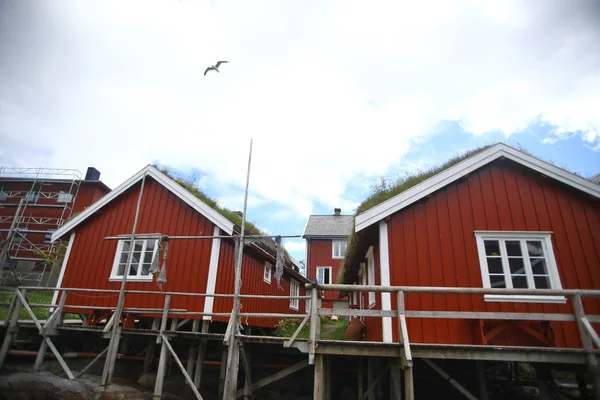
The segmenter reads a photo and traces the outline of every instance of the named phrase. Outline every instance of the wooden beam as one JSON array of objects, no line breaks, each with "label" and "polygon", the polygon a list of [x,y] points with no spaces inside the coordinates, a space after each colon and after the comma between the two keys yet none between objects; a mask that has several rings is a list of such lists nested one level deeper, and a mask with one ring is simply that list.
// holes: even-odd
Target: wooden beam
[{"label": "wooden beam", "polygon": [[315,360],[315,354],[317,345],[317,341],[320,336],[320,320],[317,314],[318,308],[318,292],[316,288],[312,288],[311,291],[311,305],[310,318],[311,322],[310,326],[309,347],[309,364],[314,364]]},{"label": "wooden beam", "polygon": [[428,359],[423,359],[423,361],[433,369],[437,373],[444,379],[453,386],[469,400],[478,400],[477,397],[470,393],[466,388],[453,378],[434,362]]},{"label": "wooden beam", "polygon": [[92,366],[106,354],[108,350],[108,347],[106,347],[103,351],[96,356],[93,360],[76,375],[77,378],[81,377],[85,372],[89,370]]},{"label": "wooden beam", "polygon": [[178,366],[183,374],[186,381],[191,388],[194,394],[198,400],[204,400],[200,394],[194,385],[194,384],[180,360],[179,358],[171,346],[166,336],[165,337],[163,333],[162,337],[163,343],[167,348]]},{"label": "wooden beam", "polygon": [[[196,369],[194,375],[194,383],[195,387],[199,389],[200,387],[202,376],[205,353],[206,353],[207,340],[203,338],[200,342],[198,349],[197,357],[196,362]],[[208,320],[202,320],[202,333],[208,333],[210,321]]]},{"label": "wooden beam", "polygon": [[251,367],[250,356],[245,350],[243,343],[240,343],[240,358],[242,362],[244,370],[244,374],[245,378],[243,393],[244,400],[251,400],[253,391],[252,386],[252,372]]},{"label": "wooden beam", "polygon": [[590,337],[598,348],[600,348],[600,338],[586,317],[582,317],[581,320],[582,323],[586,329]]},{"label": "wooden beam", "polygon": [[414,391],[413,370],[413,366],[408,366],[404,368],[403,373],[404,377],[405,395],[405,400],[415,400]]},{"label": "wooden beam", "polygon": [[48,347],[48,345],[45,340],[42,340],[36,359],[34,363],[33,370],[33,372],[39,372],[40,370],[46,355]]},{"label": "wooden beam", "polygon": [[[194,372],[194,368],[195,364],[194,363],[196,356],[197,341],[193,339],[190,342],[189,346],[186,371],[191,377]],[[192,332],[198,332],[200,329],[200,320],[194,319],[192,325]],[[187,319],[182,322],[188,321]],[[180,327],[181,323],[177,326]]]},{"label": "wooden beam", "polygon": [[358,400],[364,400],[363,392],[364,380],[363,373],[364,365],[364,361],[362,357],[358,357],[358,377],[357,375],[358,386],[357,391],[358,389]]},{"label": "wooden beam", "polygon": [[488,400],[488,396],[487,381],[485,373],[485,366],[483,361],[476,361],[475,364],[476,371],[478,379],[479,395],[479,400]]},{"label": "wooden beam", "polygon": [[369,386],[363,396],[366,399],[371,399],[374,397],[372,397],[375,393],[375,391],[386,374],[389,368],[389,365],[386,365],[386,366],[377,376],[373,381],[369,383]]},{"label": "wooden beam", "polygon": [[325,374],[324,355],[316,355],[314,362],[314,372],[313,395],[313,400],[324,400],[325,384]]},{"label": "wooden beam", "polygon": [[[307,360],[303,360],[295,364],[257,381],[252,384],[252,390],[255,391],[261,388],[279,380],[300,370],[308,366],[309,365]],[[237,391],[237,397],[244,396],[244,391],[242,390]]]},{"label": "wooden beam", "polygon": [[600,373],[598,370],[598,362],[596,356],[593,352],[593,343],[584,322],[583,322],[586,317],[580,295],[575,295],[573,298],[573,305],[575,313],[577,317],[577,322],[580,334],[580,336],[586,352],[586,363],[593,381],[593,395],[595,399],[600,399]]},{"label": "wooden beam", "polygon": [[306,316],[300,324],[295,332],[289,340],[284,343],[284,347],[290,347],[295,340],[302,329],[303,329],[307,322],[310,318],[310,314],[307,314]]},{"label": "wooden beam", "polygon": [[402,391],[400,366],[401,360],[396,359],[392,359],[388,361],[390,366],[389,370],[390,374],[390,393],[389,398],[395,400],[402,400]]}]

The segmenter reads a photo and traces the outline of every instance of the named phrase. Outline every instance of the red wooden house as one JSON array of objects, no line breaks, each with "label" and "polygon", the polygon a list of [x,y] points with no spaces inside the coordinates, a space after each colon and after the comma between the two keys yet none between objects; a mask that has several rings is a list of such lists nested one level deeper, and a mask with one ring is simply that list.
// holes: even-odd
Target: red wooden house
[{"label": "red wooden house", "polygon": [[[308,218],[302,237],[307,241],[306,266],[308,279],[316,279],[321,284],[330,284],[335,283],[340,269],[341,263],[345,255],[347,241],[353,229],[354,217],[350,215],[341,215],[341,209],[335,207],[333,215],[312,215]],[[333,292],[324,292],[322,300],[322,307],[332,308],[335,303],[336,308],[346,306],[347,302],[340,300],[338,294]]]},{"label": "red wooden house", "polygon": [[[147,166],[113,191],[67,223],[53,235],[53,240],[69,236],[69,243],[57,287],[119,290],[131,241],[127,237],[132,231],[142,179],[145,175],[136,234],[148,234],[148,238],[136,239],[133,254],[133,262],[128,273],[126,289],[157,292],[179,292],[217,294],[234,294],[234,241],[228,238],[238,234],[239,228],[230,220],[155,167]],[[275,279],[275,251],[264,244],[245,244],[242,265],[241,294],[279,295],[303,295],[306,279],[299,274],[291,262],[287,262],[279,285]],[[170,309],[210,313],[231,313],[232,298],[172,296]],[[242,312],[302,313],[305,309],[304,300],[284,300],[242,299]],[[91,320],[107,317],[106,313],[99,311],[102,307],[115,307],[118,296],[105,294],[96,296],[83,293],[69,293],[66,302],[66,311],[69,305],[90,306],[85,312],[92,315]],[[126,295],[125,308],[162,308],[164,297],[148,294]],[[214,236],[218,238],[169,240],[168,250],[165,242],[157,238],[157,234],[164,236]],[[278,320],[264,318],[249,320],[243,319],[243,323],[267,327],[273,327]],[[156,276],[151,273],[154,266],[166,269],[166,282],[159,287]],[[228,317],[213,317],[212,321],[228,321]],[[119,236],[124,239],[110,240],[104,238]]]},{"label": "red wooden house", "polygon": [[[600,289],[600,186],[569,172],[503,144],[496,144],[480,151],[357,215],[355,221],[355,231],[348,247],[345,261],[344,284],[363,283],[387,286],[406,286],[547,289]],[[547,346],[566,348],[582,348],[576,322],[505,321],[465,319],[408,318],[408,332],[411,343],[437,344]],[[562,296],[423,294],[406,294],[406,310],[523,313],[561,313],[573,315],[573,303]],[[388,317],[380,318],[370,317],[366,319],[368,340],[390,342],[398,340],[397,324]],[[396,310],[396,294],[368,292],[362,297],[363,307],[377,310]],[[585,313],[600,314],[600,304],[596,299],[584,298]]]}]

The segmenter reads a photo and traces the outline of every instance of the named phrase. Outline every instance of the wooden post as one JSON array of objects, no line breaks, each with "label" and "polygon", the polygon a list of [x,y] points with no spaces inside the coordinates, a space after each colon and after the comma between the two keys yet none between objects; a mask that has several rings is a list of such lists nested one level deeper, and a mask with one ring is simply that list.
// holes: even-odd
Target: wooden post
[{"label": "wooden post", "polygon": [[485,365],[483,361],[476,361],[475,364],[476,371],[478,379],[479,389],[479,400],[488,400],[487,380],[485,373]]},{"label": "wooden post", "polygon": [[389,359],[390,373],[390,393],[389,398],[396,400],[402,400],[402,390],[400,368],[401,370],[401,360],[397,359]]},{"label": "wooden post", "polygon": [[225,377],[226,376],[227,362],[228,350],[226,346],[224,346],[222,350],[221,367],[220,371],[219,388],[218,398],[220,399],[224,399]]},{"label": "wooden post", "polygon": [[[150,373],[154,359],[155,351],[155,339],[149,339],[148,344],[146,350],[142,372],[144,374]],[[153,318],[151,330],[158,330],[160,318]]]},{"label": "wooden post", "polygon": [[[375,361],[372,357],[368,357],[367,360],[367,390],[371,389],[376,379],[375,362]],[[368,397],[369,399],[372,397]]]},{"label": "wooden post", "polygon": [[243,364],[244,370],[245,379],[244,386],[244,397],[243,395],[244,400],[248,400],[252,399],[253,395],[252,384],[252,375],[250,353],[245,351],[245,347],[240,343],[240,356]]},{"label": "wooden post", "polygon": [[364,362],[362,357],[358,357],[358,386],[357,391],[358,389],[358,394],[357,398],[358,400],[362,400],[364,399],[363,392],[364,394],[364,389],[363,366]]},{"label": "wooden post", "polygon": [[39,372],[43,363],[44,360],[47,352],[48,346],[47,342],[42,338],[42,342],[35,361],[33,368],[33,372]]},{"label": "wooden post", "polygon": [[171,295],[166,295],[165,298],[162,317],[159,335],[158,334],[157,341],[162,343],[155,385],[154,395],[153,399],[160,399],[162,396],[162,394],[167,357],[168,350],[165,343],[162,339],[162,336],[166,329],[168,320],[168,315]]},{"label": "wooden post", "polygon": [[331,356],[324,356],[325,368],[324,380],[325,382],[325,396],[326,400],[331,400],[332,392],[332,372],[331,374],[332,368],[332,360]]},{"label": "wooden post", "polygon": [[316,285],[316,281],[314,281],[313,286],[311,290],[311,304],[310,329],[309,352],[309,364],[315,364],[315,354],[317,345],[317,341],[320,336],[320,319],[317,313],[318,309],[318,291]]},{"label": "wooden post", "polygon": [[[196,369],[194,375],[194,384],[199,390],[201,383],[205,354],[206,352],[207,340],[205,339],[201,339],[200,344],[198,350],[196,362]],[[202,323],[202,333],[207,333],[209,330],[209,325],[210,321],[204,320]]]},{"label": "wooden post", "polygon": [[404,370],[404,377],[405,395],[405,399],[408,400],[414,400],[414,393],[413,372],[413,368],[412,366],[410,367],[406,367]]},{"label": "wooden post", "polygon": [[[6,332],[2,346],[0,349],[0,369],[2,368],[12,341],[14,335],[18,328],[18,322],[23,305],[21,301],[17,297],[17,293],[20,289],[17,288],[14,295],[16,299],[14,308],[13,315],[8,326],[7,327]],[[26,289],[22,289],[23,297],[27,296],[26,295]]]},{"label": "wooden post", "polygon": [[324,355],[320,354],[315,355],[314,368],[314,381],[313,400],[324,400],[325,384],[325,366]]},{"label": "wooden post", "polygon": [[586,364],[592,378],[594,399],[600,399],[600,373],[596,356],[593,350],[593,345],[591,337],[589,335],[583,322],[585,315],[580,295],[573,295],[573,305],[577,319],[577,322],[581,338],[586,354]]},{"label": "wooden post", "polygon": [[[186,370],[188,375],[191,376],[194,374],[194,364],[196,352],[196,348],[198,344],[198,340],[192,339],[191,338],[188,353],[187,363]],[[200,319],[194,319],[192,325],[192,332],[197,333],[200,328]]]}]

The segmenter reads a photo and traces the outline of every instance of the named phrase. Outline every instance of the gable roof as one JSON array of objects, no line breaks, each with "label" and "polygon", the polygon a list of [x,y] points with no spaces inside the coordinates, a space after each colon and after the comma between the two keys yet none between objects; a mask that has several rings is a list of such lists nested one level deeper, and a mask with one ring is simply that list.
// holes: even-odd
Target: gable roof
[{"label": "gable roof", "polygon": [[230,235],[233,234],[234,224],[215,210],[196,197],[172,179],[160,171],[152,165],[148,165],[116,188],[116,189],[103,197],[84,211],[70,220],[53,234],[51,240],[53,241],[63,236],[105,206],[110,203],[138,182],[145,176],[149,176],[166,188],[184,202],[203,215],[226,233]]},{"label": "gable roof", "polygon": [[502,143],[498,143],[485,149],[447,169],[379,204],[356,216],[355,225],[355,232],[360,231],[378,222],[384,218],[394,213],[483,166],[501,157],[506,158],[595,197],[600,199],[600,186],[579,176]]},{"label": "gable roof", "polygon": [[311,215],[308,220],[302,236],[304,238],[316,238],[320,237],[325,238],[337,238],[335,237],[346,238],[351,234],[353,229],[354,216],[350,215]]}]

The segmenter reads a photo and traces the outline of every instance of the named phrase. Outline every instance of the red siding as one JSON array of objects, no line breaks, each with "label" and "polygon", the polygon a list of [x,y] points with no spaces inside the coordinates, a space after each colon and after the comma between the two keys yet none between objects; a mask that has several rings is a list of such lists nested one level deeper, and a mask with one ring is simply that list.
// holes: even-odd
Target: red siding
[{"label": "red siding", "polygon": [[[316,279],[316,267],[332,267],[332,283],[336,283],[342,259],[334,259],[332,256],[332,239],[325,239],[319,240],[315,239],[311,239],[307,241],[309,255],[308,256],[310,265],[308,267],[308,279]],[[330,308],[333,307],[333,300],[339,300],[337,292],[331,291],[326,291],[321,306]]]},{"label": "red siding", "polygon": [[[390,250],[391,285],[483,287],[474,230],[552,231],[552,242],[562,285],[564,289],[600,289],[600,204],[597,200],[507,161],[497,161],[446,187],[427,198],[392,215],[388,223]],[[572,313],[572,304],[485,303],[482,295],[406,295],[407,310],[464,311],[482,311]],[[410,319],[408,323],[410,341],[417,343],[481,344],[479,322],[475,320]],[[555,346],[560,347],[581,347],[576,324],[552,322]],[[490,344],[505,345],[542,345],[538,340],[516,328],[510,328],[492,340]],[[381,319],[368,322],[369,340],[381,340]],[[583,303],[587,313],[600,313],[600,302],[586,298]],[[398,339],[394,322],[394,340]],[[396,305],[396,296],[392,296],[392,304]]]},{"label": "red siding", "polygon": [[[61,287],[106,289],[119,290],[121,283],[109,281],[118,241],[104,239],[104,237],[130,233],[133,225],[140,184],[132,188],[77,227],[75,239]],[[178,235],[213,235],[214,224],[151,178],[147,178],[141,204],[137,233],[160,233],[171,236]],[[128,282],[126,288],[133,290],[205,293],[213,239],[191,239],[187,240],[172,240],[169,244],[167,262],[167,282],[160,290],[156,282]],[[230,240],[224,238],[221,242],[221,252],[217,280],[216,293],[233,293],[233,259],[232,254],[233,246]],[[67,299],[67,305],[83,305],[93,307],[116,306],[118,294],[71,293]],[[164,296],[136,294],[126,296],[125,307],[163,308]],[[204,297],[175,296],[171,297],[171,308],[197,312],[203,311]],[[257,303],[256,307],[244,307],[243,311],[269,311],[272,307],[263,301]],[[255,266],[246,267],[247,263],[257,262],[254,256],[244,255],[245,280],[248,271],[254,270]],[[252,281],[244,281],[242,288],[243,294],[254,288]],[[289,294],[289,283],[282,282],[285,288],[276,294]],[[213,307],[223,312],[231,312],[231,301],[229,306]],[[264,326],[271,326],[278,321],[270,321]],[[266,293],[257,288],[253,293]],[[216,300],[215,305],[224,303]],[[262,266],[260,272],[262,282]]]},{"label": "red siding", "polygon": [[[265,258],[259,255],[256,251],[246,248],[244,254],[242,265],[242,279],[241,294],[252,295],[258,294],[268,296],[290,296],[290,276],[284,273],[280,287],[276,283],[274,266],[270,285],[264,281],[264,272]],[[230,294],[234,292],[234,265],[235,255],[233,242],[225,239],[221,244],[221,250],[219,262],[219,269],[215,293]],[[288,314],[305,314],[305,300],[300,300],[298,311],[290,309],[290,299],[241,299],[242,312],[254,313],[261,312]],[[278,323],[279,319],[271,318],[242,318],[243,324],[273,327]],[[214,305],[215,312],[231,312],[233,303],[232,299],[222,298],[216,298]],[[298,282],[300,286],[300,295],[305,296],[304,282]],[[216,321],[228,321],[229,317],[215,317]]]}]

